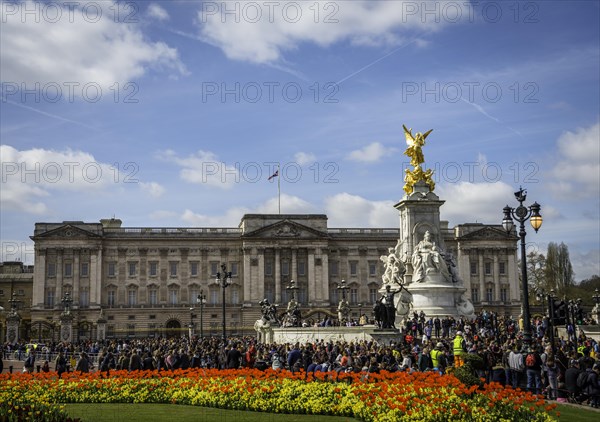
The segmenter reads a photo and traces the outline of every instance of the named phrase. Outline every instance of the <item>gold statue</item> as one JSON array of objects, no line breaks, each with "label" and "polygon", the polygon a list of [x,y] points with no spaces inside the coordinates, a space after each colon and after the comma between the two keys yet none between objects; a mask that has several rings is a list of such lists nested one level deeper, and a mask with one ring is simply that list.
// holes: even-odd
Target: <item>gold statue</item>
[{"label": "gold statue", "polygon": [[407,129],[405,125],[403,125],[407,144],[408,146],[404,153],[406,155],[411,158],[410,163],[414,168],[414,170],[406,169],[404,190],[407,195],[412,194],[414,185],[419,181],[424,181],[429,187],[430,191],[434,190],[435,184],[433,180],[433,170],[429,169],[425,171],[421,168],[421,164],[424,163],[424,158],[422,148],[424,146],[426,137],[432,132],[432,129],[422,134],[418,131],[413,137],[412,133],[412,129]]}]

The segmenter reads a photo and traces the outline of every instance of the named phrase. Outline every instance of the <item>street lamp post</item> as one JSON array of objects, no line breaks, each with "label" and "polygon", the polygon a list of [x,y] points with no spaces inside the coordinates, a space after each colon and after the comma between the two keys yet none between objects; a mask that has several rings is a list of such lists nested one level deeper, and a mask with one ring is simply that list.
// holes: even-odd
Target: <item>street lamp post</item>
[{"label": "street lamp post", "polygon": [[523,341],[527,347],[531,344],[532,337],[528,287],[526,259],[526,247],[525,240],[526,234],[524,222],[529,219],[532,226],[537,233],[542,224],[542,217],[539,212],[541,208],[537,201],[529,207],[524,206],[523,203],[526,199],[526,190],[520,187],[520,190],[514,193],[515,197],[519,203],[518,207],[512,208],[507,205],[503,210],[504,216],[502,223],[505,230],[509,233],[513,230],[513,217],[519,224],[519,235],[521,242],[521,267],[522,289],[523,321],[524,319]]},{"label": "street lamp post", "polygon": [[577,319],[581,306],[582,300],[579,298],[575,300],[569,300],[567,305],[568,319],[570,320],[570,324],[573,330],[575,348],[577,348]]},{"label": "street lamp post", "polygon": [[359,311],[358,325],[361,325],[362,311],[362,303],[358,303]]},{"label": "street lamp post", "polygon": [[227,271],[226,264],[221,264],[221,268],[222,272],[217,272],[215,282],[216,285],[222,287],[222,334],[224,345],[226,344],[226,317],[225,294],[225,289],[231,285],[232,281],[232,273]]},{"label": "street lamp post", "polygon": [[200,338],[203,339],[203,308],[206,303],[206,297],[201,289],[200,294],[197,298],[197,303],[200,307]]}]

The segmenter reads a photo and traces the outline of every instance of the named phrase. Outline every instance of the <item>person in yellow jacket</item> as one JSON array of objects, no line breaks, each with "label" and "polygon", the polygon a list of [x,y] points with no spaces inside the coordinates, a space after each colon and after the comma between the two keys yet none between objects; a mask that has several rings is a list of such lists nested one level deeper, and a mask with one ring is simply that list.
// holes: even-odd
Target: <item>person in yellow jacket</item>
[{"label": "person in yellow jacket", "polygon": [[454,365],[456,367],[460,367],[464,365],[464,361],[463,357],[467,352],[466,346],[466,342],[461,331],[457,331],[456,335],[453,341],[453,345]]}]

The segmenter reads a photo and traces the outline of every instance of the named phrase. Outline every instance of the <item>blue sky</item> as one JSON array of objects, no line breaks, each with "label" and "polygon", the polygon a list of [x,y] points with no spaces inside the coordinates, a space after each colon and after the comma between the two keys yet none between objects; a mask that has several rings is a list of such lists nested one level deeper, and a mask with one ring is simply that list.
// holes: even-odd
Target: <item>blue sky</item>
[{"label": "blue sky", "polygon": [[528,203],[540,202],[545,223],[538,234],[528,231],[529,247],[544,253],[549,241],[567,243],[578,281],[600,272],[600,44],[600,3],[593,1],[472,2],[462,1],[428,2],[401,1],[203,2],[194,1],[41,3],[3,1],[0,46],[2,90],[0,125],[2,172],[0,225],[3,259],[33,260],[30,239],[36,221],[93,220],[116,216],[127,226],[237,226],[244,212],[277,212],[277,183],[267,181],[278,161],[281,167],[282,213],[327,213],[330,227],[398,227],[397,214],[393,206],[403,196],[403,171],[408,167],[402,124],[422,132],[433,129],[424,149],[427,167],[435,170],[436,192],[446,201],[440,213],[452,225],[468,222],[500,223],[504,205],[517,206],[513,193],[521,185],[529,191]]}]

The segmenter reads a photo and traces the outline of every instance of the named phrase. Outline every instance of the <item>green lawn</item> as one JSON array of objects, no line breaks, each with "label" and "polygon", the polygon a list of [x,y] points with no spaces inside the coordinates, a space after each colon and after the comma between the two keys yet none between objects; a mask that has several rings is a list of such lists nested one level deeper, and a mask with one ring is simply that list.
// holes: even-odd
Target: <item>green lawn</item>
[{"label": "green lawn", "polygon": [[158,421],[187,422],[277,422],[356,422],[357,420],[352,418],[315,415],[299,415],[266,413],[219,409],[190,406],[162,404],[67,404],[66,409],[70,417],[79,418],[84,422],[147,422]]},{"label": "green lawn", "polygon": [[[146,422],[159,421],[188,422],[325,422],[357,422],[354,418],[313,415],[300,415],[280,414],[240,411],[177,405],[159,404],[67,404],[66,409],[70,417],[80,418],[84,422]],[[600,412],[567,405],[559,405],[558,409],[561,414],[559,422],[597,422],[600,418]]]}]

